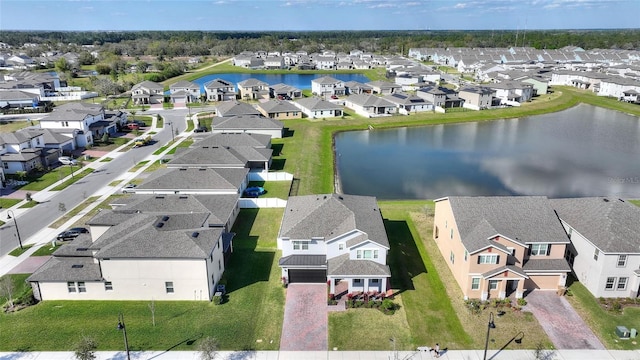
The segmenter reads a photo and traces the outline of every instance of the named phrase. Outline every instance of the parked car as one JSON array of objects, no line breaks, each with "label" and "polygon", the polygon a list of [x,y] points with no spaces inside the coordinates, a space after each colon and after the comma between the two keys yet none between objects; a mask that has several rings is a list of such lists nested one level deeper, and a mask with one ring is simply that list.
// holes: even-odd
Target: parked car
[{"label": "parked car", "polygon": [[127,123],[126,127],[130,130],[138,130],[140,127],[141,126],[136,123],[133,122]]},{"label": "parked car", "polygon": [[64,165],[77,165],[77,161],[74,159],[68,156],[63,156],[58,158],[58,161]]},{"label": "parked car", "polygon": [[209,131],[207,130],[209,129],[205,126],[201,126],[197,127],[194,131],[196,133],[200,133]]},{"label": "parked car", "polygon": [[247,187],[249,188],[245,189],[244,194],[245,197],[251,197],[256,198],[266,193],[266,190],[262,187]]},{"label": "parked car", "polygon": [[331,95],[331,99],[335,99],[333,100],[338,99],[338,96],[336,95]]},{"label": "parked car", "polygon": [[62,241],[74,239],[78,236],[83,233],[87,233],[89,232],[86,228],[80,227],[76,227],[69,229],[58,234],[57,239],[58,240],[62,240]]},{"label": "parked car", "polygon": [[135,184],[128,184],[124,186],[122,190],[122,193],[126,193],[133,192],[131,191],[137,187],[137,185]]}]

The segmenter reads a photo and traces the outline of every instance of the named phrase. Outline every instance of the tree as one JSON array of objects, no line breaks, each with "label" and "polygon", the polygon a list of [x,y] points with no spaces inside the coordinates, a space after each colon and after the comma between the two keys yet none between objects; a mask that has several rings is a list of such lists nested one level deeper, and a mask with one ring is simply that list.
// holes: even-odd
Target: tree
[{"label": "tree", "polygon": [[200,354],[200,360],[213,360],[217,356],[218,346],[218,342],[215,338],[207,336],[200,341],[198,345],[198,350]]},{"label": "tree", "polygon": [[83,335],[81,339],[75,344],[74,349],[74,355],[76,359],[81,360],[91,360],[96,359],[95,351],[97,348],[97,342],[93,338],[89,337]]},{"label": "tree", "polygon": [[60,73],[66,73],[70,71],[71,70],[71,66],[70,65],[64,57],[62,57],[55,61],[55,66],[56,70]]},{"label": "tree", "polygon": [[3,296],[7,298],[7,302],[9,303],[9,307],[11,310],[14,306],[13,298],[13,294],[15,290],[15,285],[11,277],[7,275],[7,276],[2,277],[0,280],[0,296]]},{"label": "tree", "polygon": [[27,174],[27,171],[24,171],[20,170],[15,172],[18,177],[23,181]]},{"label": "tree", "polygon": [[107,132],[106,131],[103,135],[101,140],[103,144],[108,144],[109,142],[109,133]]}]

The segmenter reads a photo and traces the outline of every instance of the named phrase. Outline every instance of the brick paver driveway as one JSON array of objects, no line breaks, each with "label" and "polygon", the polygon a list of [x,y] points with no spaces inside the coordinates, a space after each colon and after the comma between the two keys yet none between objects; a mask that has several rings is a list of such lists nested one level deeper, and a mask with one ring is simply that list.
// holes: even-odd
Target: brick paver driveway
[{"label": "brick paver driveway", "polygon": [[558,296],[555,292],[549,291],[534,291],[525,297],[527,301],[526,310],[531,311],[534,315],[557,349],[589,349],[604,350],[604,346],[564,297]]},{"label": "brick paver driveway", "polygon": [[287,289],[283,328],[280,345],[280,351],[326,351],[328,347],[328,326],[327,303],[327,284],[299,284],[295,283],[289,285]]}]

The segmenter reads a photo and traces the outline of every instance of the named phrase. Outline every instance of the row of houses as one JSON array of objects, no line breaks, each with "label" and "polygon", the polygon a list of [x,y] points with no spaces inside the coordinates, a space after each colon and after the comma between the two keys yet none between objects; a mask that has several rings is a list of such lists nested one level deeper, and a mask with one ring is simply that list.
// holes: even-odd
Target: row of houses
[{"label": "row of houses", "polygon": [[491,298],[520,297],[533,290],[557,290],[565,287],[568,275],[573,272],[578,280],[596,297],[638,297],[640,293],[640,224],[640,208],[622,200],[603,197],[591,198],[550,199],[538,196],[496,197],[463,197],[455,196],[435,200],[435,210],[433,238],[465,297],[485,300]]},{"label": "row of houses", "polygon": [[305,70],[336,70],[369,69],[376,67],[383,67],[395,62],[406,62],[406,59],[393,55],[385,55],[375,54],[358,50],[352,50],[349,54],[341,52],[336,53],[330,50],[326,50],[321,53],[312,53],[310,54],[305,51],[292,52],[264,51],[258,51],[254,52],[248,51],[243,52],[234,56],[232,60],[234,66],[252,69],[289,69],[295,67]]},{"label": "row of houses", "polygon": [[53,73],[40,73],[25,71],[20,72],[10,73],[0,75],[0,108],[8,109],[13,108],[35,108],[42,106],[42,102],[79,100],[96,97],[98,93],[85,91],[78,87],[68,87],[65,83],[60,81],[59,77]]}]

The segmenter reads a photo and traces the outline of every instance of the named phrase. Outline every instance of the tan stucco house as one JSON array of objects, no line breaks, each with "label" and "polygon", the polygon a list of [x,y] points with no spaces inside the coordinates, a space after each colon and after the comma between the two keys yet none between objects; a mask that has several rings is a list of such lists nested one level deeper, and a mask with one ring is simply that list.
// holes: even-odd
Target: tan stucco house
[{"label": "tan stucco house", "polygon": [[520,298],[527,292],[534,290],[557,290],[565,285],[570,268],[564,257],[569,240],[549,200],[541,196],[465,197],[454,196],[435,200],[435,211],[433,237],[448,266],[461,289],[465,298],[477,298],[483,300],[494,298],[502,299],[515,293],[515,297]]}]

